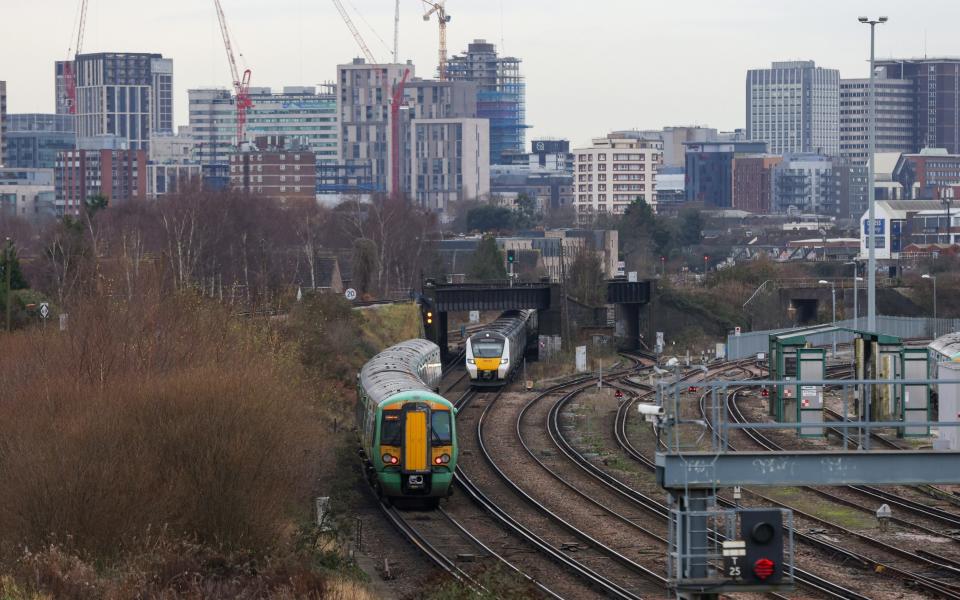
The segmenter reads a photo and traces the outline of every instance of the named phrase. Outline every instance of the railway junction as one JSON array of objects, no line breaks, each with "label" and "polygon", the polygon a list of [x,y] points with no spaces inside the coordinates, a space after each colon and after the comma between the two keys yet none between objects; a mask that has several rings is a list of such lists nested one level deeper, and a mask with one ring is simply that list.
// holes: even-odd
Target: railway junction
[{"label": "railway junction", "polygon": [[438,574],[482,591],[492,572],[516,581],[516,597],[579,598],[697,598],[746,597],[758,593],[777,598],[960,598],[960,465],[954,445],[960,371],[923,343],[857,330],[843,332],[839,353],[812,345],[834,330],[794,330],[769,336],[768,353],[692,366],[643,352],[625,351],[602,373],[576,373],[531,385],[516,374],[500,388],[473,388],[465,370],[463,341],[448,346],[445,311],[538,308],[541,326],[563,328],[551,322],[549,285],[509,290],[491,288],[471,294],[481,306],[456,298],[463,291],[436,289],[422,308],[426,334],[444,342],[443,378],[437,391],[455,404],[459,450],[453,494],[432,511],[406,509],[397,503],[380,503],[382,514]]}]

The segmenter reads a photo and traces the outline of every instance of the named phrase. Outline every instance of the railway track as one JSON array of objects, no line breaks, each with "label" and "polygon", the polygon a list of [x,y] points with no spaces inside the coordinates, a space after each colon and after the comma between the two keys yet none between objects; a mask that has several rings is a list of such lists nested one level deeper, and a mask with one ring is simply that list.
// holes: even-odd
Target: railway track
[{"label": "railway track", "polygon": [[[470,390],[459,403],[462,415],[479,401],[484,403],[472,428],[475,432],[472,440],[465,441],[466,427],[459,429],[462,448],[472,446],[471,452],[481,457],[467,468],[462,461],[458,469],[458,483],[463,491],[490,516],[503,527],[535,548],[541,556],[557,565],[548,574],[550,585],[542,578],[536,578],[555,594],[569,598],[589,597],[601,594],[609,597],[635,600],[642,598],[640,594],[622,585],[609,576],[614,561],[598,546],[571,546],[569,542],[572,531],[570,524],[541,510],[495,462],[484,439],[484,423],[502,392],[480,393]],[[577,578],[572,588],[570,581],[558,581],[557,572]]]},{"label": "railway track", "polygon": [[[517,562],[506,555],[516,551],[510,547],[515,543],[522,545],[525,539],[521,536],[515,540],[509,540],[509,530],[500,530],[495,524],[487,529],[487,542],[472,530],[477,530],[476,523],[486,521],[487,515],[484,505],[465,502],[432,511],[402,511],[384,502],[378,502],[379,506],[386,519],[415,547],[430,561],[461,584],[479,593],[487,593],[479,576],[498,563],[508,572],[514,573],[519,581],[525,581],[529,587],[525,594],[558,599],[562,597],[549,589],[527,573],[527,564],[522,569]],[[447,388],[452,389],[465,376],[465,372]],[[500,544],[500,552],[493,548],[495,544]]]},{"label": "railway track", "polygon": [[[858,551],[794,529],[794,536],[799,542],[821,550],[833,556],[838,556],[904,582],[910,587],[945,598],[960,598],[960,586],[953,582],[944,582],[929,575],[911,570],[919,567],[941,576],[945,575],[956,579],[960,574],[957,568],[900,548],[874,537],[866,535],[828,520],[813,515],[784,502],[775,499],[751,489],[751,495],[765,504],[791,509],[800,522],[806,522],[829,528],[847,537],[847,543],[859,546]],[[769,451],[780,451],[784,449],[758,431],[737,430],[737,435],[749,440],[758,449]],[[855,508],[868,513],[872,512],[832,491],[828,492],[814,487],[801,487],[803,491],[812,493],[831,502]],[[725,400],[725,406],[733,421],[739,423],[747,422],[735,399],[743,388],[730,389]],[[898,518],[898,524],[917,529],[928,535],[942,536],[941,532]],[[701,415],[712,429],[712,421],[705,406],[707,394],[700,396],[699,405]],[[879,551],[887,556],[883,559],[872,558]],[[729,445],[729,450],[736,451],[735,447]],[[913,566],[905,566],[905,561]],[[732,502],[723,500],[731,506]]]},{"label": "railway track", "polygon": [[[636,491],[630,486],[599,467],[576,450],[570,442],[562,438],[560,439],[569,452],[575,456],[583,468],[590,471],[613,487],[632,497],[641,506],[646,507],[666,520],[669,510],[667,506],[647,496]],[[868,597],[844,585],[820,576],[806,569],[794,565],[795,578],[799,586],[828,598],[847,599],[867,599]],[[632,443],[627,429],[628,415],[638,396],[621,403],[614,420],[614,438],[617,444],[631,460],[641,465],[651,472],[655,472],[655,464]],[[697,375],[704,377],[728,369],[722,366],[707,373],[694,372],[680,381],[688,380]],[[652,394],[653,390],[649,386],[634,383],[630,386],[647,394]],[[715,541],[724,539],[718,532],[712,532]]]}]

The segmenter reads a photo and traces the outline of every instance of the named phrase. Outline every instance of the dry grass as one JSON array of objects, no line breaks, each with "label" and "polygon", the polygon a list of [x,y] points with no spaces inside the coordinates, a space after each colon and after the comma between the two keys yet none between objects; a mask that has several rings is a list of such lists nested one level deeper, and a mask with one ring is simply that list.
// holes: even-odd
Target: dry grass
[{"label": "dry grass", "polygon": [[301,540],[319,471],[333,461],[333,443],[324,439],[317,387],[306,382],[298,348],[266,325],[234,319],[220,308],[188,298],[163,298],[159,294],[128,304],[100,296],[73,309],[66,332],[50,327],[0,337],[0,535],[0,598],[124,598],[137,596],[205,598],[262,597],[360,597],[325,568],[326,553]]}]

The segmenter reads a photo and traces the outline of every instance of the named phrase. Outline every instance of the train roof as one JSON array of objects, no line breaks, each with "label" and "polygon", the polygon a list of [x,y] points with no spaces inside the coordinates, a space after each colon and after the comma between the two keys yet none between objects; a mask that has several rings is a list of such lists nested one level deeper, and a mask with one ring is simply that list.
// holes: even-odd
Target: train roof
[{"label": "train roof", "polygon": [[517,310],[504,312],[501,316],[478,332],[469,337],[472,339],[479,339],[485,337],[485,334],[493,333],[508,336],[525,325],[534,311],[532,310]]},{"label": "train roof", "polygon": [[424,392],[435,396],[433,389],[420,378],[420,367],[426,362],[432,360],[439,362],[439,348],[435,343],[422,339],[412,339],[387,348],[369,360],[360,371],[360,384],[375,404],[380,404],[401,393],[408,392]]},{"label": "train roof", "polygon": [[954,332],[940,337],[936,339],[928,345],[928,348],[951,360],[960,358],[960,332]]}]

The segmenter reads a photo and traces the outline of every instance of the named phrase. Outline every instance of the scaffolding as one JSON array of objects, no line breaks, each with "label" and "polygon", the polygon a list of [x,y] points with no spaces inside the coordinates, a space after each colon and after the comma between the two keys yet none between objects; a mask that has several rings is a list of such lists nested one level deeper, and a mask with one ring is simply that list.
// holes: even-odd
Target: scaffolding
[{"label": "scaffolding", "polygon": [[490,125],[490,164],[505,164],[505,156],[521,154],[525,151],[525,131],[529,126],[525,124],[525,82],[520,70],[520,59],[512,57],[498,57],[495,46],[482,40],[477,40],[469,45],[466,53],[452,57],[447,65],[447,75],[450,80],[471,81],[477,83],[477,117],[489,119]]}]

